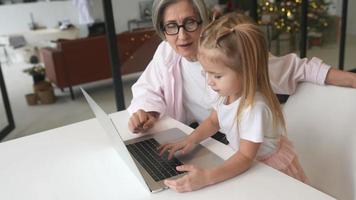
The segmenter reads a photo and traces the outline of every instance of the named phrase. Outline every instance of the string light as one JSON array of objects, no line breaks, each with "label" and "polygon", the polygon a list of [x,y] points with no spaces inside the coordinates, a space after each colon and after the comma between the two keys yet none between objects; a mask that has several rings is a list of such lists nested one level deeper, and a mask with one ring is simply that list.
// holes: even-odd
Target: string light
[{"label": "string light", "polygon": [[[285,32],[292,32],[299,31],[300,26],[299,21],[301,14],[301,10],[300,8],[301,4],[301,0],[281,0],[277,1],[273,0],[260,0],[258,12],[260,17],[263,15],[271,15],[274,20],[273,26],[278,30]],[[328,0],[309,0],[308,9],[308,19],[309,29],[315,31],[319,32],[326,28],[329,24],[327,22],[328,15],[327,11],[330,3],[325,2]],[[265,23],[261,20],[258,20],[259,23]]]}]

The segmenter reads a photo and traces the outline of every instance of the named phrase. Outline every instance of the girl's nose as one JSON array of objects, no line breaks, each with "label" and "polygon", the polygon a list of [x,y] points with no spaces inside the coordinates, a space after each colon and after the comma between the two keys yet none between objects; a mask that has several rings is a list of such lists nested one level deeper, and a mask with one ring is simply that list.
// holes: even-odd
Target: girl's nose
[{"label": "girl's nose", "polygon": [[209,86],[213,86],[214,85],[214,81],[212,80],[211,75],[207,75],[207,82]]}]

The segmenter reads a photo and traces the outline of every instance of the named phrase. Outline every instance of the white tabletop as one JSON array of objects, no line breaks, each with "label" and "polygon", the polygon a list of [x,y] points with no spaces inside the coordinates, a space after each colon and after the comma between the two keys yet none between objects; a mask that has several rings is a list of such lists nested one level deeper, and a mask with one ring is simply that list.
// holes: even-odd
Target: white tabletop
[{"label": "white tabletop", "polygon": [[10,37],[17,36],[22,36],[25,38],[27,45],[41,47],[45,47],[50,44],[51,41],[54,41],[60,39],[67,39],[71,40],[76,39],[80,37],[80,30],[75,27],[64,30],[61,30],[57,28],[48,28],[28,31],[5,35],[0,35],[0,44],[6,45],[9,46],[10,44]]},{"label": "white tabletop", "polygon": [[[151,194],[143,188],[123,162],[112,146],[96,119],[81,122],[6,142],[0,144],[0,199],[13,200],[47,200],[54,199],[58,200],[81,199],[89,200],[94,199],[116,200],[121,199],[202,199],[206,200],[222,198],[231,199],[313,199],[333,199],[333,198],[283,174],[261,163],[257,163],[244,174],[224,182],[194,192],[179,194],[169,189],[155,194]],[[126,139],[138,136],[130,133],[127,128],[128,113],[123,111],[111,115],[122,136]],[[232,155],[233,151],[228,147],[214,140],[207,139],[203,144],[225,159]],[[177,121],[165,117],[153,128],[153,132],[170,128],[177,127],[188,133],[192,130]]]}]

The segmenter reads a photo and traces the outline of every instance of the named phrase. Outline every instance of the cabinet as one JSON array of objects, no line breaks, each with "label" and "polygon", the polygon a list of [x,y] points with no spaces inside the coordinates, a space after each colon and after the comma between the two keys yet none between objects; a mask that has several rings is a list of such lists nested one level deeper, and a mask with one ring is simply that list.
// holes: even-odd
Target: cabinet
[{"label": "cabinet", "polygon": [[[72,86],[104,79],[111,78],[111,68],[109,58],[109,53],[107,45],[107,40],[105,36],[99,36],[70,40],[62,40],[58,42],[57,48],[44,48],[40,50],[45,67],[47,79],[48,79],[58,87],[61,88],[69,87],[73,99]],[[153,29],[144,29],[130,32],[124,32],[117,35],[117,42],[119,54],[120,68],[122,75],[143,71],[146,67],[152,58],[156,49],[161,41]]]}]

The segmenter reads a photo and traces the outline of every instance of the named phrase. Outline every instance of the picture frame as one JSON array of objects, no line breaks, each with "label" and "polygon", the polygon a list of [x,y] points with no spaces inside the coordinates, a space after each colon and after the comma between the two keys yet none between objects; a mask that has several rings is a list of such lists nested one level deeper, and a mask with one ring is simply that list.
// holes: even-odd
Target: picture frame
[{"label": "picture frame", "polygon": [[153,0],[147,0],[139,2],[140,18],[142,20],[150,20],[152,16],[152,10]]}]

